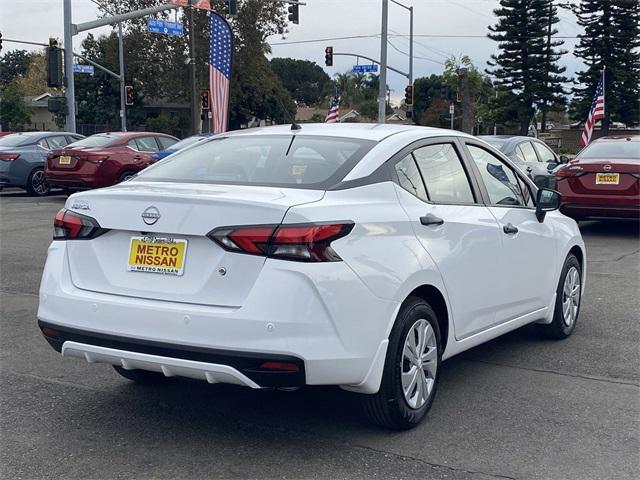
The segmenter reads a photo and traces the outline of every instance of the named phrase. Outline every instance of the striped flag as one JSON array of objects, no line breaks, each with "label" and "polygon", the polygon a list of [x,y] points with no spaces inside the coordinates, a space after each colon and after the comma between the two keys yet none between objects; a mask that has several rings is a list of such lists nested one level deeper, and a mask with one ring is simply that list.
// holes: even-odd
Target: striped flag
[{"label": "striped flag", "polygon": [[325,119],[325,123],[334,123],[339,122],[339,105],[340,99],[337,95],[331,98],[328,114]]},{"label": "striped flag", "polygon": [[210,28],[211,32],[210,41],[210,59],[209,78],[211,101],[211,111],[212,115],[211,132],[218,133],[227,131],[229,108],[229,97],[232,57],[233,45],[233,38],[231,28],[224,18],[212,11],[211,10],[210,23]]},{"label": "striped flag", "polygon": [[605,118],[605,103],[604,80],[604,69],[603,71],[597,87],[595,96],[580,140],[580,145],[584,148],[591,142],[594,126],[597,121]]}]

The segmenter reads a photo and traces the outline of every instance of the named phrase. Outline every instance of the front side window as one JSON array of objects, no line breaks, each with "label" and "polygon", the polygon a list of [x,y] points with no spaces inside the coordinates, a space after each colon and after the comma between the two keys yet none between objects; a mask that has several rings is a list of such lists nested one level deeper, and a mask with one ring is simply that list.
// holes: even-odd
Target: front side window
[{"label": "front side window", "polygon": [[556,162],[556,158],[555,155],[551,149],[541,142],[536,141],[532,143],[534,147],[537,152],[541,162]]},{"label": "front side window", "polygon": [[530,141],[525,141],[527,142],[520,143],[517,148],[516,151],[519,157],[525,162],[531,163],[534,162],[538,162],[538,158]]},{"label": "front side window", "polygon": [[171,161],[161,161],[143,171],[137,178],[148,181],[177,181],[201,183],[213,183],[293,187],[300,188],[327,188],[342,179],[373,146],[375,142],[356,139],[299,135],[293,136],[274,136],[245,134],[213,139],[177,152],[171,156]]},{"label": "front side window", "polygon": [[157,139],[163,149],[167,149],[177,144],[177,140],[174,139],[169,137],[157,137]]},{"label": "front side window", "polygon": [[418,167],[426,185],[427,194],[430,200],[436,203],[474,203],[474,198],[468,178],[453,144],[438,144],[418,148],[413,153]]},{"label": "front side window", "polygon": [[47,141],[51,149],[64,147],[67,143],[66,137],[64,136],[53,136],[47,138]]},{"label": "front side window", "polygon": [[424,184],[414,158],[413,155],[409,154],[399,162],[395,164],[395,168],[399,183],[401,187],[414,195],[424,201],[428,200]]},{"label": "front side window", "polygon": [[155,137],[139,137],[135,139],[138,146],[138,150],[145,152],[154,152],[158,151],[158,145],[156,141]]},{"label": "front side window", "polygon": [[523,206],[527,204],[524,198],[518,182],[518,177],[512,169],[491,153],[479,147],[472,145],[467,145],[471,155],[472,159],[480,172],[481,179],[485,185],[491,204],[496,205],[502,205]]}]

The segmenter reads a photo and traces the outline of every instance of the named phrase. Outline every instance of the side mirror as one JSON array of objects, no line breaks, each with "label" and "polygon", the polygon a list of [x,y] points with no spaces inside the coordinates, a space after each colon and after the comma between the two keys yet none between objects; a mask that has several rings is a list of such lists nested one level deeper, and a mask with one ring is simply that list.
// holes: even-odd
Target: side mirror
[{"label": "side mirror", "polygon": [[559,209],[561,202],[561,194],[557,191],[545,188],[540,188],[537,193],[536,210],[536,216],[539,222],[543,222],[547,212]]},{"label": "side mirror", "polygon": [[562,164],[567,164],[569,162],[569,158],[565,155],[561,155],[559,158],[559,162]]}]

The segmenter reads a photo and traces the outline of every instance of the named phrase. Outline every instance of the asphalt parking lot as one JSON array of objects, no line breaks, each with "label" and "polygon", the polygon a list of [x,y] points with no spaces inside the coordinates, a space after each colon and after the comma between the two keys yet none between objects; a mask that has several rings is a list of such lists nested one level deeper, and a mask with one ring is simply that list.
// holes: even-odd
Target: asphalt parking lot
[{"label": "asphalt parking lot", "polygon": [[90,365],[75,359],[61,358],[41,337],[36,325],[37,293],[55,212],[63,205],[65,197],[30,198],[19,190],[6,190],[0,193],[0,475],[6,479],[57,478],[363,478],[484,479],[498,478],[581,479],[637,478],[640,467],[640,239],[638,222],[593,221],[580,223],[588,251],[588,281],[578,327],[573,336],[564,342],[542,340],[529,328],[524,328],[453,358],[443,365],[439,394],[426,421],[414,430],[401,433],[385,431],[369,425],[360,414],[357,397],[335,388],[308,388],[296,392],[262,391],[178,379],[162,386],[137,386],[119,377],[108,365]]}]

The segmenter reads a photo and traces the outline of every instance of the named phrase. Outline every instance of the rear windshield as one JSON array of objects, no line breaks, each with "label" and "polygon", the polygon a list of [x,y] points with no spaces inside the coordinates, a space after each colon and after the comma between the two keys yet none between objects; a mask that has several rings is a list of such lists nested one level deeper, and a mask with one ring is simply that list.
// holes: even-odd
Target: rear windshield
[{"label": "rear windshield", "polygon": [[373,146],[374,142],[355,139],[309,136],[269,136],[240,135],[221,138],[215,138],[177,153],[138,174],[137,179],[144,181],[169,181],[176,182],[275,186],[316,189],[324,189],[339,182]]},{"label": "rear windshield", "polygon": [[98,147],[107,146],[113,142],[117,140],[117,137],[107,135],[103,135],[97,134],[83,139],[75,142],[68,145],[68,147]]},{"label": "rear windshield", "polygon": [[8,135],[0,138],[0,146],[7,147],[14,147],[24,145],[35,142],[37,139],[37,137],[33,136],[18,134]]},{"label": "rear windshield", "polygon": [[583,158],[604,159],[608,158],[617,159],[636,159],[640,160],[640,142],[634,141],[602,141],[592,143],[578,154],[577,158]]},{"label": "rear windshield", "polygon": [[208,137],[198,136],[191,136],[193,137],[189,137],[177,142],[170,146],[168,148],[176,151],[186,147],[194,144],[200,141],[208,139],[206,138]]}]

